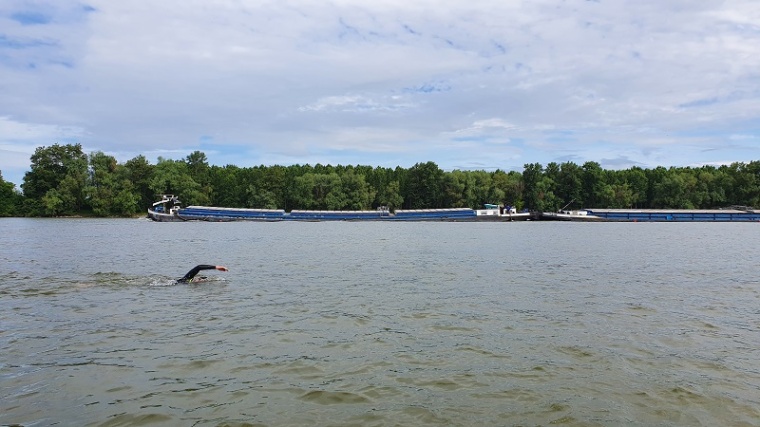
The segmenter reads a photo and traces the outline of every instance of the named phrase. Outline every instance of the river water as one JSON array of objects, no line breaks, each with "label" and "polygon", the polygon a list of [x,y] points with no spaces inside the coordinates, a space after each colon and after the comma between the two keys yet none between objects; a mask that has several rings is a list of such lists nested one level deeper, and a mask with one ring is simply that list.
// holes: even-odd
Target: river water
[{"label": "river water", "polygon": [[[123,426],[513,426],[760,426],[760,271],[757,248],[760,224],[676,223],[361,223],[156,223],[143,219],[1,219],[0,224],[0,425]],[[175,285],[172,281],[199,263],[225,264],[230,272],[210,271],[208,283]]]}]

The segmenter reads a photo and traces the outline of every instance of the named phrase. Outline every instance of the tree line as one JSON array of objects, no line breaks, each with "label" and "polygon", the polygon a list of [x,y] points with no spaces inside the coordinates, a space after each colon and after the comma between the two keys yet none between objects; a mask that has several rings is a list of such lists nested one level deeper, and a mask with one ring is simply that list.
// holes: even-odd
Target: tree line
[{"label": "tree line", "polygon": [[562,208],[640,208],[697,209],[760,205],[760,161],[738,162],[724,166],[633,168],[623,170],[604,170],[598,163],[589,161],[580,166],[572,162],[542,164],[538,163],[525,164],[523,171],[443,171],[434,162],[418,163],[410,168],[395,167],[309,165],[237,167],[233,165],[219,166],[209,165],[205,154],[198,150],[179,160],[159,158],[155,165],[141,155],[122,163],[100,151],[85,155],[80,144],[55,145],[37,148],[31,158],[31,169],[25,174],[20,190],[0,176],[0,216],[133,216],[143,212],[163,194],[175,194],[186,205],[277,209],[344,210],[371,210],[384,205],[392,210],[459,207],[480,208],[487,203],[514,206],[519,210],[556,211]]}]

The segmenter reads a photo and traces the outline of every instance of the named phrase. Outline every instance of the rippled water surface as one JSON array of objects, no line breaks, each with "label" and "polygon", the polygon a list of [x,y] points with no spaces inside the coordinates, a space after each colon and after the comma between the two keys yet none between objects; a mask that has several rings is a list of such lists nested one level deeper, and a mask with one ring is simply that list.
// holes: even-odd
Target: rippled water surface
[{"label": "rippled water surface", "polygon": [[[484,426],[488,425],[647,426],[760,426],[760,281],[757,246],[760,224],[527,223],[154,223],[146,220],[0,219],[0,425],[185,426]],[[172,281],[198,263],[225,264],[229,273],[211,271],[209,283],[173,286]]]}]

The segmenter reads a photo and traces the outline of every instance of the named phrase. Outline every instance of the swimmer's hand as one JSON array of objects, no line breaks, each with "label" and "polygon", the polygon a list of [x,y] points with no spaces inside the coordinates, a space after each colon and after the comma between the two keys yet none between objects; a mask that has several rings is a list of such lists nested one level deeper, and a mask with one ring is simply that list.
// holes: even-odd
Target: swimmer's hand
[{"label": "swimmer's hand", "polygon": [[227,267],[223,266],[215,266],[216,270],[222,271],[225,272],[229,271]]}]

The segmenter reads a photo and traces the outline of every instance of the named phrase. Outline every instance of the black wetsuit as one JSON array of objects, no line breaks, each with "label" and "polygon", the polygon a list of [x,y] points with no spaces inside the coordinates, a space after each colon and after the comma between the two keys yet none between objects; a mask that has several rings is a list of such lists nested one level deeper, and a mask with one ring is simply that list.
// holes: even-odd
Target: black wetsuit
[{"label": "black wetsuit", "polygon": [[216,265],[197,265],[183,276],[183,277],[177,280],[178,283],[187,283],[192,282],[197,273],[201,271],[201,270],[205,270],[216,269]]}]

